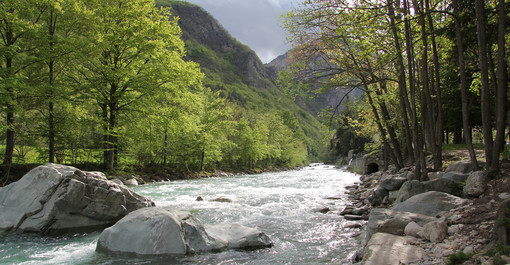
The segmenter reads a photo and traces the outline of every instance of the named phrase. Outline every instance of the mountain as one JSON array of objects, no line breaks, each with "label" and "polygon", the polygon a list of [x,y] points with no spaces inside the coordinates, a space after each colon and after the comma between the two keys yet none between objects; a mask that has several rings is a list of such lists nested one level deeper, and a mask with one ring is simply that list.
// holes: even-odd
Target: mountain
[{"label": "mountain", "polygon": [[[362,94],[362,91],[358,89],[354,89],[352,92],[350,88],[339,87],[341,88],[327,90],[323,93],[316,94],[311,97],[306,97],[306,98],[298,96],[295,100],[298,105],[307,110],[314,115],[317,116],[324,110],[333,109],[337,108],[337,105],[341,102],[336,112],[337,114],[345,108],[346,103],[353,100]],[[268,67],[273,70],[272,76],[277,76],[278,72],[287,70],[291,64],[290,57],[290,51],[276,58],[266,65]],[[319,86],[314,89],[319,89]]]},{"label": "mountain", "polygon": [[317,154],[321,139],[323,127],[314,115],[297,104],[280,90],[275,84],[277,72],[274,68],[264,65],[253,50],[238,41],[227,32],[220,23],[201,7],[184,1],[172,0],[156,0],[156,5],[172,7],[172,15],[179,17],[179,25],[182,31],[182,37],[185,42],[187,55],[186,59],[199,63],[202,71],[207,75],[203,83],[214,91],[219,91],[221,96],[241,107],[249,118],[252,114],[276,113],[288,111],[294,115],[306,137],[309,152]]}]

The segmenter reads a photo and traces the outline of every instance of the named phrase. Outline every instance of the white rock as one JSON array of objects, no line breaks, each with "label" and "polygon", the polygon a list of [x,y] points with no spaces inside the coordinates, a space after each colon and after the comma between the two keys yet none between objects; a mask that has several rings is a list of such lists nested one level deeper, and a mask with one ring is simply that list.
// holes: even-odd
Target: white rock
[{"label": "white rock", "polygon": [[415,222],[411,222],[405,227],[404,232],[406,236],[409,236],[418,237],[418,233],[420,233],[422,229],[422,227]]},{"label": "white rock", "polygon": [[124,181],[124,185],[129,186],[138,186],[138,182],[135,178],[131,178],[129,179]]},{"label": "white rock", "polygon": [[417,239],[413,237],[403,236],[399,236],[383,233],[377,233],[372,236],[364,250],[363,260],[363,264],[368,265],[397,264],[406,264],[415,263],[421,261],[425,254],[424,249],[416,245]]},{"label": "white rock", "polygon": [[101,234],[96,247],[97,252],[107,252],[146,255],[180,255],[210,251],[218,251],[226,249],[259,249],[273,246],[271,240],[263,233],[256,229],[234,224],[230,225],[214,225],[204,226],[188,211],[180,210],[169,207],[152,207],[135,211],[129,214],[114,225],[104,230]]},{"label": "white rock", "polygon": [[0,191],[0,229],[11,229],[20,232],[58,233],[97,229],[112,224],[130,212],[140,208],[153,206],[154,202],[128,189],[122,185],[117,185],[113,182],[91,177],[85,172],[73,167],[54,164],[47,164],[35,168],[29,172],[18,181],[10,184]]},{"label": "white rock", "polygon": [[508,193],[502,193],[498,194],[498,196],[501,200],[505,200],[510,198],[510,194]]}]

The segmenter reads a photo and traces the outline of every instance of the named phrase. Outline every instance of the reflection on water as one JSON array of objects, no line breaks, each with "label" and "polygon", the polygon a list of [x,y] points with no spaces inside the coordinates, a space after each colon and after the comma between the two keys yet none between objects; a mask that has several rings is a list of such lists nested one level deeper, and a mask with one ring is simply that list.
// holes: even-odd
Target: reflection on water
[{"label": "reflection on water", "polygon": [[[319,164],[299,170],[263,174],[158,183],[135,187],[134,190],[154,200],[158,206],[173,206],[189,210],[203,223],[235,223],[258,228],[266,233],[274,242],[274,248],[255,251],[227,251],[219,253],[207,253],[183,257],[132,257],[112,256],[95,253],[95,246],[99,233],[70,235],[63,237],[40,237],[36,235],[18,235],[10,233],[0,233],[0,264],[350,264],[349,258],[357,247],[357,240],[351,237],[356,231],[345,227],[345,222],[342,217],[335,213],[324,214],[315,213],[312,209],[322,206],[341,210],[346,203],[345,188],[357,180],[356,175],[327,166]],[[209,201],[219,197],[230,198],[232,202],[215,202]],[[339,200],[330,200],[326,197],[339,197]],[[204,201],[196,201],[197,196],[203,197]]]}]

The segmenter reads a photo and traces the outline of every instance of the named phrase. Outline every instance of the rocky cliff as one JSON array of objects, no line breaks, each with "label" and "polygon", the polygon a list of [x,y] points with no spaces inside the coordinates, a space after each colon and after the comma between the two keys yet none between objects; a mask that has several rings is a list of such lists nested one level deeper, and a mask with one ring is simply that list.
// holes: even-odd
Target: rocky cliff
[{"label": "rocky cliff", "polygon": [[[250,86],[259,87],[270,87],[272,83],[268,82],[273,72],[264,65],[253,50],[234,39],[224,28],[219,22],[201,7],[184,2],[175,1],[171,3],[172,11],[174,15],[179,17],[179,24],[183,33],[183,38],[187,43],[189,50],[193,50],[193,46],[202,45],[207,47],[219,55],[227,56],[231,64],[235,67],[243,82]],[[202,66],[207,67],[211,66],[211,62],[199,54],[191,52],[188,55],[188,59],[198,62]]]}]

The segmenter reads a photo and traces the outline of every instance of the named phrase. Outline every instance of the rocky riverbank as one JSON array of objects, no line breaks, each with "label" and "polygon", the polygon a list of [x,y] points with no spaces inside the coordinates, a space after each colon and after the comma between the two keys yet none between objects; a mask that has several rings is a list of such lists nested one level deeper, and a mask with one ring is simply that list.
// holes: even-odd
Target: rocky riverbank
[{"label": "rocky riverbank", "polygon": [[365,231],[361,237],[362,248],[352,260],[366,264],[504,264],[510,263],[508,243],[508,216],[505,215],[510,204],[510,161],[503,161],[501,173],[490,178],[480,170],[473,173],[471,164],[467,161],[455,162],[440,172],[430,172],[428,181],[417,181],[412,172],[413,168],[405,168],[397,172],[390,170],[361,176],[359,182],[352,186],[347,187],[347,192],[353,203],[340,213],[348,220],[364,220]]}]

